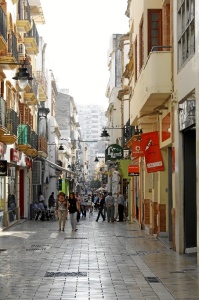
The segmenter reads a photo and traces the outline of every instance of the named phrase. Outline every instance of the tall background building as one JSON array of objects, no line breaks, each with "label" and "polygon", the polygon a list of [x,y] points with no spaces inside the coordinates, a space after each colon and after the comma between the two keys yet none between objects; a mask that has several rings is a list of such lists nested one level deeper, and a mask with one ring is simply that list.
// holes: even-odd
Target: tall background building
[{"label": "tall background building", "polygon": [[104,107],[99,105],[77,105],[78,116],[79,118],[79,122],[83,138],[86,141],[95,141],[93,142],[89,142],[87,143],[88,147],[88,178],[92,179],[94,175],[95,163],[94,161],[96,156],[102,157],[105,153],[105,142],[101,140],[100,136],[102,131],[102,128],[106,126],[107,120]]}]

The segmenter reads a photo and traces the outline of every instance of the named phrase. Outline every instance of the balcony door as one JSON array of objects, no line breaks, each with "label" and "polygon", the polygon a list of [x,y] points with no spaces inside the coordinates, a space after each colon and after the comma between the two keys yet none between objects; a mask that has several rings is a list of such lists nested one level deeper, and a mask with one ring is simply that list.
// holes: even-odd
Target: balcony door
[{"label": "balcony door", "polygon": [[157,9],[151,10],[152,9],[148,10],[148,53],[150,53],[153,46],[162,46],[162,10]]}]

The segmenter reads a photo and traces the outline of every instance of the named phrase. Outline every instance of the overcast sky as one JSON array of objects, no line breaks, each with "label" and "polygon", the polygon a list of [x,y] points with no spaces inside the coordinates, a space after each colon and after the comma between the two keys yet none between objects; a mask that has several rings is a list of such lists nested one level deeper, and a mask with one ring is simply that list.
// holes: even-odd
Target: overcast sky
[{"label": "overcast sky", "polygon": [[53,5],[50,5],[50,0],[41,0],[46,23],[39,32],[43,34],[44,40],[47,44],[47,50],[48,60],[53,71],[55,77],[58,82],[58,87],[69,89],[69,93],[74,99],[77,104],[101,104],[107,108],[108,101],[105,95],[109,74],[107,64],[107,54],[109,47],[109,42],[112,34],[120,33],[124,34],[128,32],[128,19],[125,15],[127,4],[127,0],[57,0],[53,1]]}]

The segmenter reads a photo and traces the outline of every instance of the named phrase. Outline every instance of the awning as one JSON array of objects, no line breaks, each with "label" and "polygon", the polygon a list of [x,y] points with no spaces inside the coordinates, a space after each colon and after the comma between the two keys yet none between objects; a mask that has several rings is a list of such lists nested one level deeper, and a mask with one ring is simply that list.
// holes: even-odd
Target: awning
[{"label": "awning", "polygon": [[42,160],[47,162],[50,166],[51,167],[57,170],[57,169],[61,171],[63,171],[70,174],[75,175],[75,172],[72,171],[68,169],[66,169],[51,161],[43,157],[40,157],[41,160],[42,158]]}]

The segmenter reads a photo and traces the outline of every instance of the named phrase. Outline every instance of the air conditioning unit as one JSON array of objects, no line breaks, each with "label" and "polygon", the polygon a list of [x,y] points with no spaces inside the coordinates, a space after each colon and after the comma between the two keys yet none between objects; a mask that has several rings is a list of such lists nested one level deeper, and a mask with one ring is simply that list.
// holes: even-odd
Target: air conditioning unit
[{"label": "air conditioning unit", "polygon": [[18,54],[19,60],[22,59],[26,58],[25,57],[25,45],[23,43],[19,43],[18,46]]}]

